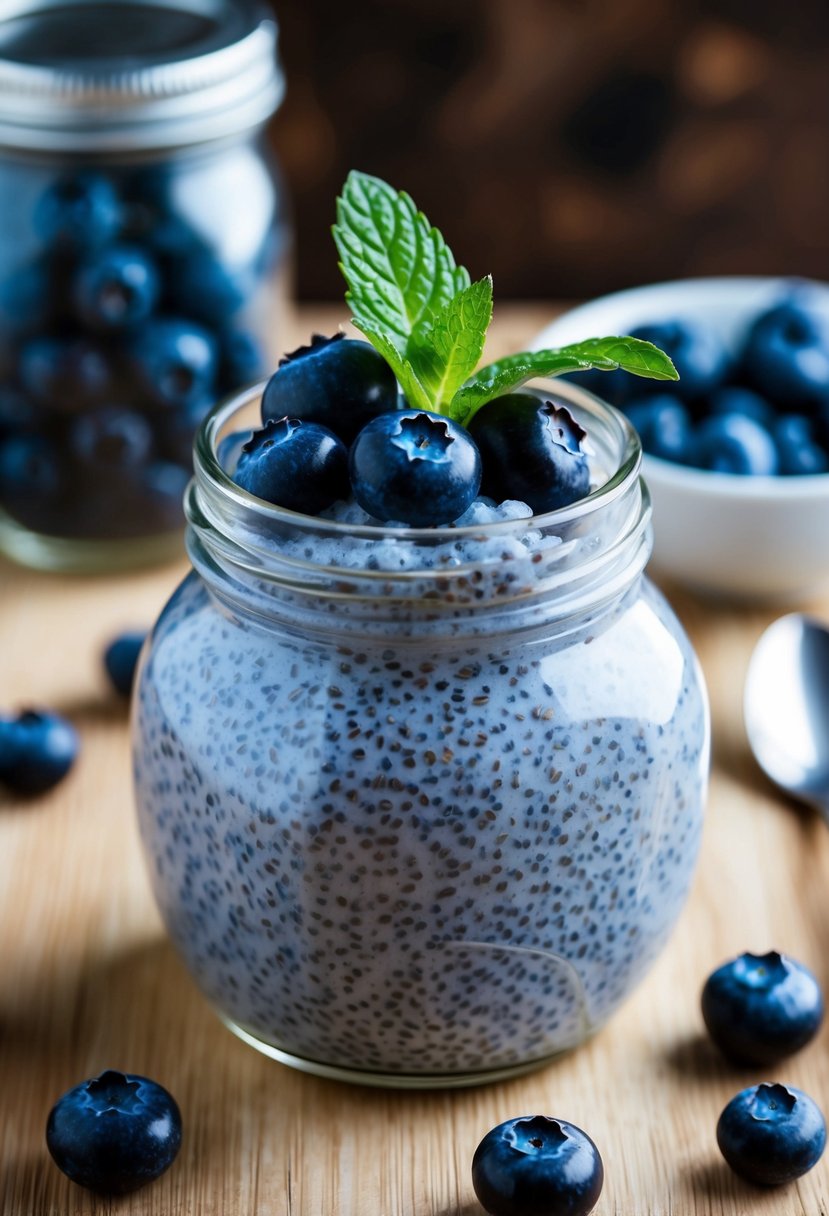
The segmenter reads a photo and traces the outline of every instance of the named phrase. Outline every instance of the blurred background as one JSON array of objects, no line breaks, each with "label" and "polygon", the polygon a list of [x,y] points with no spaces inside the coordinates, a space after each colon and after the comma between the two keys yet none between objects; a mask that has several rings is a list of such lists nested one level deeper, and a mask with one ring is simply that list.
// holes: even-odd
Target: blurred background
[{"label": "blurred background", "polygon": [[343,291],[328,235],[335,194],[351,166],[372,172],[409,191],[440,228],[473,275],[494,274],[497,299],[586,297],[648,281],[692,274],[780,273],[829,278],[829,3],[821,0],[538,0],[352,0],[345,6],[322,0],[272,0],[280,25],[289,92],[272,129],[295,203],[297,284],[300,299],[338,299]]}]

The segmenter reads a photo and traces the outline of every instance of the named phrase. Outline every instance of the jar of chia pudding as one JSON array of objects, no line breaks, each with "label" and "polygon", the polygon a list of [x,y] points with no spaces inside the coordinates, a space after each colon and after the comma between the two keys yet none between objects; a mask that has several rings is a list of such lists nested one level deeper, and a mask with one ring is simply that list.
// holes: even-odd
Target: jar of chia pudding
[{"label": "jar of chia pudding", "polygon": [[283,94],[274,20],[252,0],[65,0],[4,5],[0,21],[0,550],[27,564],[52,569],[110,569],[159,558],[181,549],[182,500],[192,469],[192,441],[196,427],[219,397],[259,380],[279,350],[279,308],[285,289],[288,230],[279,175],[262,130]]},{"label": "jar of chia pudding", "polygon": [[196,439],[196,475],[187,499],[189,550],[194,568],[163,611],[141,666],[135,702],[134,764],[141,833],[156,897],[171,937],[201,990],[235,1034],[270,1056],[304,1070],[363,1083],[400,1086],[465,1085],[520,1073],[579,1043],[600,1027],[639,982],[666,942],[685,900],[698,851],[710,749],[706,693],[692,648],[667,603],[642,573],[651,551],[650,509],[637,436],[620,414],[581,389],[557,382],[552,389],[591,435],[595,487],[586,499],[539,517],[517,504],[477,501],[454,527],[423,530],[371,525],[357,507],[338,504],[316,519],[274,507],[245,493],[228,477],[240,445],[259,420],[260,392],[251,391],[213,412]]}]

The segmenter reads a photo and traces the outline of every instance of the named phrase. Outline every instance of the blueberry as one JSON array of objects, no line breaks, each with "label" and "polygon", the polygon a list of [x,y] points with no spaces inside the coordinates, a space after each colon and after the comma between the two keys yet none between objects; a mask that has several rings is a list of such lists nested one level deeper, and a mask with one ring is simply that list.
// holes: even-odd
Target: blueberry
[{"label": "blueberry", "polygon": [[136,411],[118,407],[112,407],[83,415],[73,421],[69,433],[69,445],[73,455],[81,463],[97,469],[124,469],[140,465],[146,462],[150,456],[153,445],[152,431],[146,418]]},{"label": "blueberry", "polygon": [[23,433],[6,438],[0,445],[0,495],[6,502],[18,496],[40,498],[55,497],[62,491],[64,484],[63,466],[57,446],[50,438],[38,433]]},{"label": "blueberry", "polygon": [[480,409],[470,423],[469,430],[479,447],[483,464],[482,492],[498,502],[513,499],[527,503],[536,514],[566,506],[590,493],[590,474],[587,458],[582,448],[585,433],[563,404],[526,392],[516,392],[493,400]]},{"label": "blueberry", "polygon": [[50,1112],[46,1130],[47,1146],[58,1167],[75,1183],[102,1194],[123,1194],[136,1190],[157,1178],[169,1168],[179,1152],[182,1136],[181,1115],[176,1102],[166,1089],[145,1077],[108,1070],[99,1076],[75,1087],[61,1097]]},{"label": "blueberry", "polygon": [[224,332],[220,339],[220,380],[223,391],[231,392],[258,382],[265,374],[266,364],[264,352],[257,338],[251,332],[244,330]]},{"label": "blueberry", "polygon": [[359,505],[369,514],[382,521],[397,521],[417,528],[451,523],[465,512],[477,496],[481,479],[481,459],[475,443],[464,429],[446,417],[424,411],[391,411],[376,417],[361,430],[351,448],[349,463],[352,490]]},{"label": "blueberry", "polygon": [[19,373],[22,386],[36,401],[57,411],[70,412],[96,405],[101,402],[111,386],[111,369],[105,354],[96,344],[82,339],[51,337],[31,338],[20,351]]},{"label": "blueberry", "polygon": [[121,696],[128,697],[132,690],[138,659],[147,634],[146,630],[124,632],[112,640],[105,649],[103,659],[105,670],[114,689]]},{"label": "blueberry", "polygon": [[268,420],[262,430],[257,431],[243,448],[234,475],[235,482],[251,494],[284,508],[308,514],[315,514],[348,495],[347,451],[341,440],[327,428],[316,423],[290,418]]},{"label": "blueberry", "polygon": [[[712,329],[686,321],[677,320],[642,325],[633,329],[630,336],[653,343],[666,353],[672,360],[680,377],[674,391],[684,399],[697,397],[711,391],[721,383],[728,369],[728,360],[726,352],[719,339]],[[657,392],[659,382],[653,381],[653,386]],[[647,381],[641,387],[646,391]]]},{"label": "blueberry", "polygon": [[174,302],[183,315],[192,317],[211,327],[224,327],[251,300],[256,288],[255,278],[249,273],[231,271],[208,249],[188,252],[176,261],[171,273]]},{"label": "blueberry", "polygon": [[183,517],[183,499],[191,479],[192,469],[171,461],[158,460],[139,470],[134,481],[136,511],[134,533],[148,535],[157,529],[161,531],[176,529],[181,526]]},{"label": "blueberry", "polygon": [[0,277],[0,319],[6,332],[12,332],[18,335],[42,327],[48,323],[55,312],[56,300],[56,286],[53,280],[55,276],[42,260],[18,267]]},{"label": "blueberry", "polygon": [[360,430],[373,418],[396,409],[398,402],[398,385],[386,361],[366,342],[346,339],[340,334],[331,338],[315,335],[310,345],[302,347],[284,357],[265,389],[262,404],[262,421],[287,415],[319,423],[334,431],[347,445],[351,444]]},{"label": "blueberry", "polygon": [[794,1181],[810,1170],[820,1159],[826,1145],[826,1125],[821,1111],[810,1097],[794,1087],[765,1083],[743,1090],[730,1101],[721,1114],[717,1127],[717,1141],[724,1158],[734,1171],[750,1182],[761,1185],[774,1186]]},{"label": "blueberry", "polygon": [[47,244],[71,251],[85,250],[106,244],[117,234],[121,218],[121,209],[115,189],[107,178],[95,172],[80,172],[60,178],[52,184],[37,202],[34,214],[35,225],[40,236]]},{"label": "blueberry", "polygon": [[778,472],[777,450],[769,432],[754,420],[741,414],[718,414],[703,420],[697,428],[695,438],[695,461],[700,467],[716,472],[743,475],[768,476]]},{"label": "blueberry", "polygon": [[215,384],[218,359],[217,343],[212,334],[194,322],[167,318],[148,322],[136,334],[131,349],[138,376],[143,387],[153,401],[160,406],[184,407],[211,395]]},{"label": "blueberry", "polygon": [[50,790],[66,776],[74,764],[79,748],[78,737],[73,727],[63,718],[53,712],[32,710],[26,710],[15,717],[0,719],[0,781],[15,792],[26,795],[36,795]]},{"label": "blueberry", "polygon": [[711,394],[708,401],[708,410],[711,415],[739,414],[752,420],[767,429],[771,429],[776,416],[774,408],[764,397],[748,388],[734,385],[723,387]]},{"label": "blueberry", "polygon": [[183,408],[166,411],[157,421],[156,432],[159,448],[162,455],[190,470],[193,462],[193,448],[195,433],[214,403],[209,398],[195,400]]},{"label": "blueberry", "polygon": [[146,320],[154,310],[159,299],[161,286],[157,270],[149,256],[140,249],[132,246],[113,246],[87,260],[79,267],[73,285],[73,299],[75,311],[79,321],[91,329],[101,331],[114,331],[124,329]]},{"label": "blueberry", "polygon": [[777,952],[770,952],[762,956],[746,953],[720,967],[708,977],[702,992],[702,1013],[709,1034],[726,1056],[739,1063],[762,1065],[772,1064],[799,1050],[814,1037],[821,1023],[824,1007],[821,991],[816,979],[808,969],[798,962]]},{"label": "blueberry", "polygon": [[18,389],[9,385],[0,385],[0,436],[30,429],[34,422],[36,411],[29,399]]},{"label": "blueberry", "polygon": [[587,1216],[599,1199],[604,1179],[603,1165],[598,1149],[590,1137],[574,1124],[539,1115],[509,1120],[492,1129],[478,1145],[472,1162],[472,1182],[477,1197],[490,1216]]},{"label": "blueberry", "polygon": [[780,418],[773,424],[772,433],[777,449],[779,461],[779,472],[783,475],[811,475],[829,472],[829,454],[818,441],[817,429],[812,419],[801,415],[787,415]]},{"label": "blueberry", "polygon": [[759,316],[751,326],[745,340],[742,357],[746,372],[760,392],[767,394],[789,410],[809,410],[819,407],[829,393],[829,335],[826,322],[820,315],[796,300],[781,303]]},{"label": "blueberry", "polygon": [[666,460],[682,463],[691,463],[693,458],[693,443],[691,419],[686,406],[672,394],[664,393],[629,402],[625,407],[625,413],[632,424],[639,433],[643,448],[647,453]]}]

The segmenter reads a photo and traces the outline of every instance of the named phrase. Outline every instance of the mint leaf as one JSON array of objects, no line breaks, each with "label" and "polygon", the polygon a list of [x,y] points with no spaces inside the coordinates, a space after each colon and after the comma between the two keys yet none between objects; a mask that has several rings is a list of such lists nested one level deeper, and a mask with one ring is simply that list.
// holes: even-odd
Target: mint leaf
[{"label": "mint leaf", "polygon": [[408,357],[420,380],[430,395],[433,409],[438,411],[450,402],[457,390],[477,366],[482,354],[487,333],[492,317],[492,279],[488,276],[459,292],[439,311],[431,325],[419,328],[412,336],[407,346]]},{"label": "mint leaf", "polygon": [[430,395],[420,380],[417,373],[407,358],[399,353],[394,343],[382,332],[363,320],[355,318],[352,323],[361,331],[390,366],[409,404],[415,408],[427,410],[433,409]]},{"label": "mint leaf", "polygon": [[467,270],[458,266],[438,230],[432,227],[407,194],[396,191],[380,179],[354,171],[350,173],[337,204],[337,221],[332,231],[341,260],[340,266],[348,285],[347,299],[356,318],[365,323],[364,333],[374,343],[372,335],[383,334],[403,357],[412,332],[431,325],[440,311],[471,282]]},{"label": "mint leaf", "polygon": [[494,398],[518,388],[535,376],[552,376],[593,369],[607,371],[621,369],[640,376],[661,380],[675,380],[679,378],[671,360],[655,346],[642,340],[626,337],[607,337],[587,340],[561,348],[519,353],[482,368],[459,388],[450,404],[448,412],[453,419],[466,426],[481,407]]}]

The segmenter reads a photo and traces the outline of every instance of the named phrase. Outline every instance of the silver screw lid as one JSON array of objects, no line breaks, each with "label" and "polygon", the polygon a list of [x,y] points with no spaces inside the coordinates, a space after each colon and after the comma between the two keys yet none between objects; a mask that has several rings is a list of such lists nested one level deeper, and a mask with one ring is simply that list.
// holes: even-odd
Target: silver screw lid
[{"label": "silver screw lid", "polygon": [[224,138],[260,125],[279,107],[285,82],[277,58],[276,20],[254,0],[58,0],[0,0],[0,145],[36,151],[115,153],[167,148]]}]

